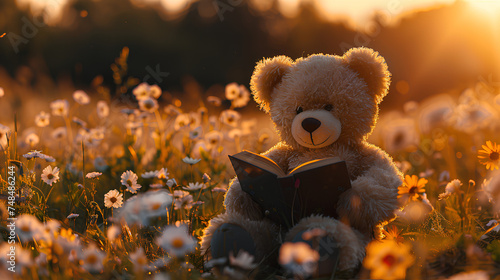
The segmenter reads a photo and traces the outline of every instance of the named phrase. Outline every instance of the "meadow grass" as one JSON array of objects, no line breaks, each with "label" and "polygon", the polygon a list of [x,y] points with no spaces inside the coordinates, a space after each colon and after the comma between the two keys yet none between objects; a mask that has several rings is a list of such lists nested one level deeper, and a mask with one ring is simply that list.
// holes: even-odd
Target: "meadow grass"
[{"label": "meadow grass", "polygon": [[[163,92],[158,86],[143,84],[126,77],[126,49],[113,68],[118,96],[126,97],[127,102],[113,103],[107,88],[99,84],[94,98],[79,90],[66,99],[53,100],[37,116],[21,130],[15,114],[10,120],[4,116],[0,127],[1,163],[1,233],[4,241],[0,244],[1,275],[6,279],[158,279],[239,278],[255,275],[260,268],[251,257],[243,255],[225,261],[226,267],[214,275],[209,268],[214,265],[199,251],[199,241],[209,220],[224,212],[223,200],[233,173],[228,165],[227,155],[246,149],[261,153],[274,144],[268,131],[260,130],[256,120],[241,114],[238,110],[250,103],[250,94],[245,87],[234,83],[226,86],[225,97],[209,96],[195,111],[185,112],[180,105],[157,102]],[[500,96],[498,90],[483,83],[463,91],[459,96],[441,95],[420,103],[412,102],[406,104],[403,111],[383,112],[370,141],[380,146],[391,154],[406,177],[398,196],[401,206],[396,212],[397,218],[383,227],[382,242],[375,241],[368,245],[366,259],[357,275],[365,278],[406,279],[453,279],[492,279],[499,273],[500,251],[498,212],[500,188],[499,161]],[[286,265],[273,276],[300,279],[306,276],[308,263],[292,258],[295,266]],[[15,270],[9,263],[11,251],[15,251]],[[16,232],[11,234],[12,218],[16,218]],[[10,102],[7,90],[3,101]]]}]

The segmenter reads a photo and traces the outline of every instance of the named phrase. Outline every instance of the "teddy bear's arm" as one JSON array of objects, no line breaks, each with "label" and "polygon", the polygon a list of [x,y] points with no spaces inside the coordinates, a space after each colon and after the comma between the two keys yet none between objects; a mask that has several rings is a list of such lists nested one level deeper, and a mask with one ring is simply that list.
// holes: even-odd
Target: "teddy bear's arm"
[{"label": "teddy bear's arm", "polygon": [[290,146],[288,146],[282,142],[280,142],[264,153],[262,155],[267,157],[271,159],[280,166],[281,169],[286,173],[288,170],[288,161],[293,150]]},{"label": "teddy bear's arm", "polygon": [[[239,182],[236,177],[230,184],[230,186],[225,198],[224,203],[227,212],[233,214],[243,215],[242,216],[251,220],[261,220],[264,216],[261,207],[253,201],[249,194],[242,190]],[[287,164],[286,164],[290,148],[283,144],[279,143],[262,155],[270,158],[278,164],[283,170],[287,171]]]},{"label": "teddy bear's arm", "polygon": [[370,166],[359,176],[351,182],[353,188],[346,192],[341,198],[338,204],[338,212],[341,217],[347,217],[350,224],[361,231],[371,235],[376,226],[395,217],[394,212],[398,206],[397,198],[398,188],[402,183],[402,174],[395,166],[390,156],[379,148],[371,145],[367,145],[366,150],[368,153],[364,160],[371,162]]},{"label": "teddy bear's arm", "polygon": [[259,220],[264,217],[261,208],[258,204],[253,201],[249,194],[242,190],[239,182],[237,177],[231,181],[229,189],[226,194],[224,201],[224,205],[227,213],[230,214],[236,214],[250,220]]}]

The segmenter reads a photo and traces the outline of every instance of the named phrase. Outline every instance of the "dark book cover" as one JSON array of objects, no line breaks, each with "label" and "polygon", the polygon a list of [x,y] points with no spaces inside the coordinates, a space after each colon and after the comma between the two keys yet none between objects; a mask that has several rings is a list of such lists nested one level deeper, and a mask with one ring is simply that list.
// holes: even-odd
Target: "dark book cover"
[{"label": "dark book cover", "polygon": [[298,171],[288,175],[281,177],[274,173],[257,166],[240,158],[229,156],[234,169],[242,189],[250,195],[254,201],[260,205],[267,217],[286,228],[290,228],[302,218],[315,214],[320,214],[335,218],[339,218],[336,210],[339,195],[351,187],[350,181],[345,161],[341,161],[321,166],[311,169],[303,171]]}]

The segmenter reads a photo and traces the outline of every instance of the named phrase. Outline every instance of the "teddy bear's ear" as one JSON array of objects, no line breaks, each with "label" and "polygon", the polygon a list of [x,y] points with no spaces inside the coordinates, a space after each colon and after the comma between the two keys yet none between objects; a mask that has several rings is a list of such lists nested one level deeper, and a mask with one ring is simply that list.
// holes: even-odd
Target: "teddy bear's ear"
[{"label": "teddy bear's ear", "polygon": [[344,54],[343,58],[350,68],[357,72],[360,76],[367,84],[370,92],[374,97],[377,104],[381,102],[383,98],[387,93],[389,87],[391,74],[388,70],[388,68],[384,58],[377,52],[369,48],[360,47],[362,48],[353,48]]},{"label": "teddy bear's ear", "polygon": [[256,67],[251,78],[251,89],[254,96],[254,100],[267,112],[269,112],[269,106],[273,89],[280,83],[283,76],[290,68],[293,62],[292,59],[286,56],[275,56],[277,57],[264,59],[259,62]]}]

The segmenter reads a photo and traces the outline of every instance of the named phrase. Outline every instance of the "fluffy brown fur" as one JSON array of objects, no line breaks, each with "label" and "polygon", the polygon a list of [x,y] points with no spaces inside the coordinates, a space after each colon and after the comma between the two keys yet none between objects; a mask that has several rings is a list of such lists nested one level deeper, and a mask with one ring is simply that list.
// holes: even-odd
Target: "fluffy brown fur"
[{"label": "fluffy brown fur", "polygon": [[[365,245],[376,236],[377,227],[394,217],[394,211],[397,207],[397,189],[402,183],[402,175],[395,166],[390,156],[379,148],[366,142],[366,139],[372,131],[378,116],[378,105],[387,93],[390,77],[385,61],[378,53],[366,48],[355,48],[341,56],[317,54],[298,59],[294,62],[288,57],[281,56],[261,61],[257,66],[251,80],[252,89],[255,99],[265,111],[269,113],[282,141],[264,154],[278,163],[283,170],[290,170],[305,162],[315,159],[336,156],[346,161],[351,179],[352,188],[341,196],[338,206],[339,220],[327,217],[313,216],[302,220],[286,234],[286,239],[292,239],[295,233],[305,229],[320,228],[325,230],[341,244],[341,256],[338,268],[342,270],[355,268],[363,259]],[[221,223],[235,223],[249,231],[258,247],[258,258],[268,255],[277,247],[279,233],[277,227],[264,217],[259,206],[240,188],[239,181],[234,179],[225,198],[226,213],[212,220],[205,232],[202,243],[202,252],[209,252],[210,236]],[[333,143],[324,147],[312,148],[304,147],[297,142],[291,128],[297,113],[297,107],[312,113],[326,110],[342,124],[339,138]]]}]

